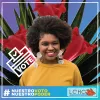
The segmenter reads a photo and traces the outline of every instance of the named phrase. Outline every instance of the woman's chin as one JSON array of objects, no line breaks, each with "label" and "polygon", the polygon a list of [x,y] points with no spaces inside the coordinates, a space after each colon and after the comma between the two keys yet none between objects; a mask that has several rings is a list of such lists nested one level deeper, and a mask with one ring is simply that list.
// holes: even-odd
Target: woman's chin
[{"label": "woman's chin", "polygon": [[46,60],[51,62],[52,61],[53,62],[58,60],[56,58],[58,57],[47,57],[47,59]]}]

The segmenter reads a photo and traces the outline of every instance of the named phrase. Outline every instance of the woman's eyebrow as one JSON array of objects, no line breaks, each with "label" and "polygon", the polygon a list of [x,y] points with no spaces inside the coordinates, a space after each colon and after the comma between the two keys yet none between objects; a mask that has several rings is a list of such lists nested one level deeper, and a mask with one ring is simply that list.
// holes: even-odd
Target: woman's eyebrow
[{"label": "woman's eyebrow", "polygon": [[[52,44],[54,42],[60,42],[57,40],[53,41],[52,40]],[[50,42],[46,41],[42,41],[41,43],[47,42],[48,43]]]}]

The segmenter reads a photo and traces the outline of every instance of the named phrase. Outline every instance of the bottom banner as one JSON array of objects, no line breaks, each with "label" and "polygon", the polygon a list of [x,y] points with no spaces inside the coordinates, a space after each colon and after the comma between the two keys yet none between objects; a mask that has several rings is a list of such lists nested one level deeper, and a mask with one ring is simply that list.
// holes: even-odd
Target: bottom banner
[{"label": "bottom banner", "polygon": [[37,86],[33,87],[25,87],[21,86],[23,87],[17,86],[1,86],[1,98],[40,98],[38,97],[43,98],[54,98],[52,97],[56,98],[54,97],[59,98],[98,98],[98,94],[100,94],[99,87],[100,89],[100,86],[88,86],[76,87],[72,87],[58,86],[54,87],[52,86],[46,87],[48,86],[35,87]]}]

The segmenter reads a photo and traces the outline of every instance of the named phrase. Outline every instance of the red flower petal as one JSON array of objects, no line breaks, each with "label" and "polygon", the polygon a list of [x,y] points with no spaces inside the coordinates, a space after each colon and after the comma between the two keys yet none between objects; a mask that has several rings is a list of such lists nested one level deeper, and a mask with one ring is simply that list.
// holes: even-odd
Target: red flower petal
[{"label": "red flower petal", "polygon": [[62,4],[51,4],[50,7],[51,5],[53,12],[54,10],[54,14],[58,16],[60,19],[61,14],[65,12],[66,10],[65,6]]},{"label": "red flower petal", "polygon": [[15,36],[11,36],[7,39],[3,39],[3,48],[6,49],[4,48],[13,49],[15,47],[17,47],[18,50],[19,48],[19,50],[25,46],[25,43],[21,40],[15,37]]},{"label": "red flower petal", "polygon": [[21,26],[20,24],[20,30],[19,28],[18,33],[17,31],[14,35],[18,38],[21,39],[26,45],[26,35],[27,31],[22,24]]},{"label": "red flower petal", "polygon": [[[58,4],[49,4],[45,3],[44,5],[40,0],[35,0],[35,2],[40,2],[42,3],[35,3],[35,7],[33,11],[37,11],[40,16],[46,16],[47,15],[56,16],[60,17],[62,13],[63,13],[67,10],[66,9],[64,5],[64,3]],[[62,0],[64,1],[66,0]]]},{"label": "red flower petal", "polygon": [[83,36],[79,34],[79,31],[78,27],[75,27],[72,32],[72,41],[68,46],[66,49],[65,53],[64,54],[64,58],[71,61],[78,57],[80,55],[86,53],[91,54],[92,53],[94,48],[96,48],[96,45],[94,44],[90,45],[89,43],[85,41]]},{"label": "red flower petal", "polygon": [[23,48],[26,44],[26,34],[27,30],[25,29],[23,25],[20,25],[20,29],[17,31],[19,32],[17,32],[13,35],[9,36],[8,39],[0,39],[0,43],[2,44],[4,49],[6,48],[13,49],[15,47],[17,47],[19,50]]}]

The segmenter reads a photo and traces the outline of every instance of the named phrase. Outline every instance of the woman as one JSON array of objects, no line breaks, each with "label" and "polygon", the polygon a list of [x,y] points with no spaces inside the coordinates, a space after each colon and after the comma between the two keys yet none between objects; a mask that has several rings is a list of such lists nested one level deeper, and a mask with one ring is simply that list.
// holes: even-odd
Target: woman
[{"label": "woman", "polygon": [[29,67],[25,70],[20,80],[20,85],[23,86],[82,86],[83,84],[83,82],[79,71],[77,66],[71,62],[64,59],[62,57],[63,50],[67,47],[70,42],[71,38],[71,27],[66,23],[57,17],[53,16],[42,16],[44,17],[39,17],[34,20],[33,24],[29,29],[27,35],[27,43],[28,45],[31,49],[33,53],[33,54],[37,56],[37,60]]}]

